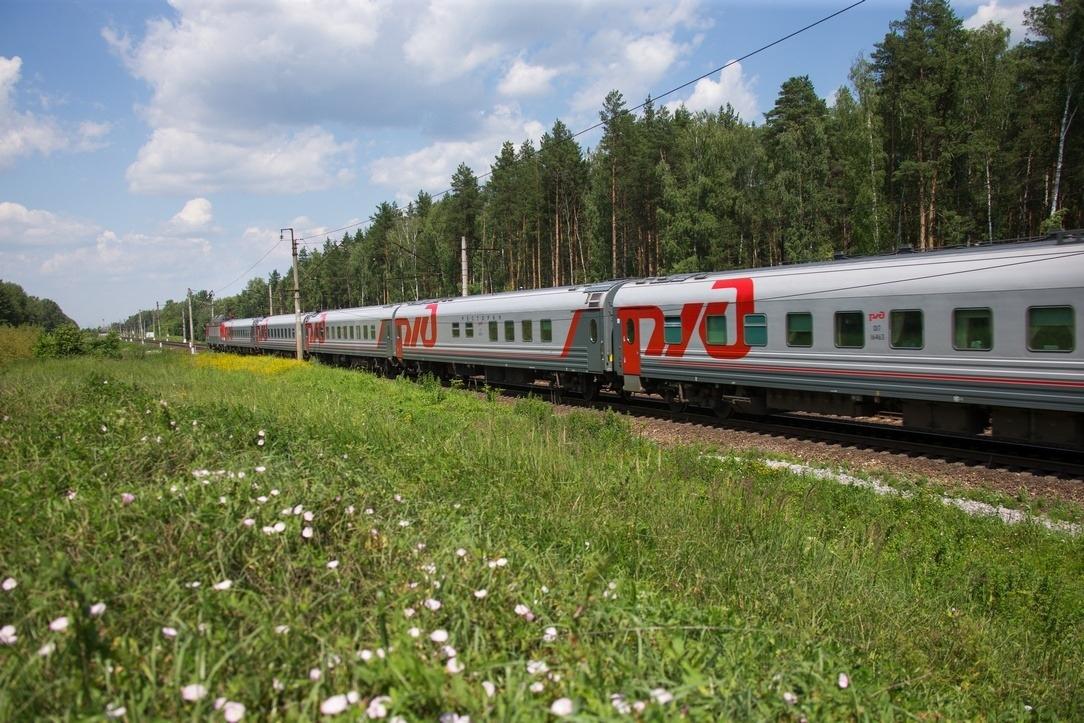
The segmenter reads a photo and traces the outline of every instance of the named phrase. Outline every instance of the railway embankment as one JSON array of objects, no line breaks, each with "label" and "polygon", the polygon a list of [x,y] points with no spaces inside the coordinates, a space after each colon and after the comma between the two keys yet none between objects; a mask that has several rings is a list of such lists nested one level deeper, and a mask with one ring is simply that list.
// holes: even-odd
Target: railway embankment
[{"label": "railway embankment", "polygon": [[[1013,525],[943,504],[940,491],[917,485],[894,495],[766,463],[763,454],[702,439],[653,439],[621,414],[559,409],[535,399],[516,400],[271,358],[127,352],[123,360],[20,361],[0,369],[0,690],[0,719],[120,714],[139,719],[231,716],[309,718],[341,711],[432,720],[442,714],[537,719],[569,710],[592,717],[759,719],[1083,717],[1084,644],[1084,539],[1029,522]],[[1073,499],[1059,499],[1062,519],[1080,514]]]}]

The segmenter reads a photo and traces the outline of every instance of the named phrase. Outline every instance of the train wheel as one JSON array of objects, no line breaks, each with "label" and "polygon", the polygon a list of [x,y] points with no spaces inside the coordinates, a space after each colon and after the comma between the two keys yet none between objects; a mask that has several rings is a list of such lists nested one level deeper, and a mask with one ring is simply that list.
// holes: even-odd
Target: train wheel
[{"label": "train wheel", "polygon": [[729,401],[720,399],[715,402],[713,406],[713,409],[718,419],[728,419],[733,415],[734,409],[733,404]]},{"label": "train wheel", "polygon": [[664,393],[664,398],[667,403],[669,408],[672,413],[680,413],[685,411],[688,405],[686,401],[680,400],[678,393],[672,389],[667,389]]}]

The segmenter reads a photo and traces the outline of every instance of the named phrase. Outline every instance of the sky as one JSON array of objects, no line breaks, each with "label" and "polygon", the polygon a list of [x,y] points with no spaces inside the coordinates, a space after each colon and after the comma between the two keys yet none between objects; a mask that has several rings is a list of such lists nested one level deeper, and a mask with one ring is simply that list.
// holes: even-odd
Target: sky
[{"label": "sky", "polygon": [[[0,0],[0,279],[20,284],[30,294],[53,299],[83,327],[109,323],[194,289],[210,289],[219,297],[237,293],[249,278],[289,266],[289,243],[276,243],[284,226],[305,237],[366,221],[380,201],[408,202],[419,190],[440,193],[461,161],[484,174],[504,140],[536,142],[558,117],[575,131],[595,124],[604,96],[619,89],[632,107],[851,4],[850,0],[252,0]],[[844,14],[659,101],[702,111],[730,103],[746,121],[761,123],[786,78],[808,74],[820,95],[830,101],[856,59],[869,53],[907,9],[908,0],[869,0]],[[998,20],[1022,40],[1025,3],[1017,0],[953,0],[953,7],[969,28]],[[598,143],[598,131],[580,137],[587,148]]]}]

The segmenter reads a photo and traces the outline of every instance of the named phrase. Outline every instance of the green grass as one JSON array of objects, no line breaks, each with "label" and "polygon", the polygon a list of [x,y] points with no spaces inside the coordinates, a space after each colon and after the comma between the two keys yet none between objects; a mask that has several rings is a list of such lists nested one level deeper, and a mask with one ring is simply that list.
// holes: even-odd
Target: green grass
[{"label": "green grass", "polygon": [[32,358],[34,346],[42,332],[40,328],[31,326],[20,326],[14,327],[7,325],[0,324],[0,368],[17,360]]},{"label": "green grass", "polygon": [[[344,716],[360,717],[372,696],[390,695],[389,714],[428,721],[452,711],[478,719],[544,720],[554,699],[569,697],[581,718],[618,717],[609,696],[647,702],[640,719],[861,719],[1084,718],[1084,540],[965,516],[924,494],[905,500],[770,471],[750,457],[720,460],[693,448],[662,448],[636,437],[618,415],[587,412],[557,416],[540,400],[504,404],[430,383],[392,382],[338,369],[227,357],[135,354],[129,359],[20,362],[0,372],[0,520],[0,578],[13,577],[19,586],[0,595],[0,625],[15,625],[18,640],[0,648],[0,719],[101,716],[111,706],[124,705],[128,718],[203,719],[220,696],[246,705],[249,718],[316,719],[323,699],[355,690],[361,698]],[[444,629],[464,670],[448,674],[439,645],[427,636]],[[280,511],[299,504],[314,514],[310,540],[301,535],[304,519]],[[207,698],[190,704],[179,693],[190,682],[206,686]],[[72,620],[67,632],[50,632],[48,623],[63,614]],[[649,702],[657,687],[674,695],[668,704]],[[548,675],[527,672],[531,660],[546,662]],[[260,529],[282,521],[286,531],[268,536]],[[99,600],[108,606],[99,618],[85,612]],[[531,608],[533,621],[516,614],[519,603]],[[56,651],[42,658],[36,651],[52,641]],[[436,612],[422,605],[430,597],[443,602]]]}]

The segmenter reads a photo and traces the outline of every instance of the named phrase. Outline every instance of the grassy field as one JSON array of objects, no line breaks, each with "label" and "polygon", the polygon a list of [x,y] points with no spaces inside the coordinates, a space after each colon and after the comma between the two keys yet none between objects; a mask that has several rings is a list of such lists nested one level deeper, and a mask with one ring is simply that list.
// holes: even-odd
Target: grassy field
[{"label": "grassy field", "polygon": [[750,458],[721,459],[694,448],[664,449],[634,436],[620,416],[590,412],[556,416],[546,403],[529,399],[510,404],[428,383],[383,380],[359,373],[263,358],[130,352],[125,360],[28,361],[0,369],[0,581],[0,674],[0,720],[111,715],[136,719],[316,719],[325,714],[431,720],[448,712],[477,719],[542,720],[571,711],[571,718],[710,719],[1084,719],[1084,540],[962,515],[923,495],[904,500],[772,471]]}]

